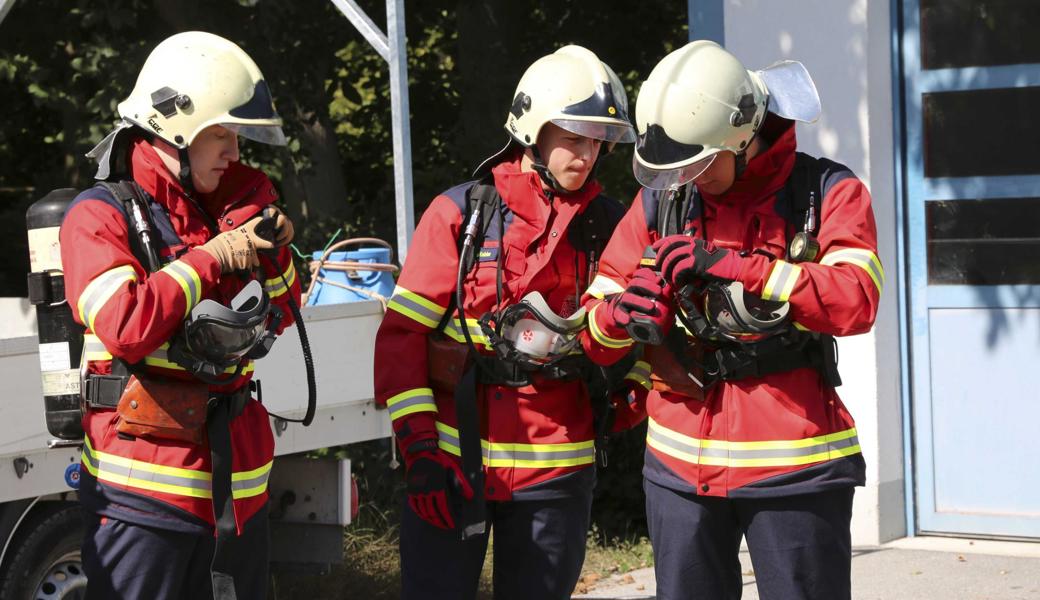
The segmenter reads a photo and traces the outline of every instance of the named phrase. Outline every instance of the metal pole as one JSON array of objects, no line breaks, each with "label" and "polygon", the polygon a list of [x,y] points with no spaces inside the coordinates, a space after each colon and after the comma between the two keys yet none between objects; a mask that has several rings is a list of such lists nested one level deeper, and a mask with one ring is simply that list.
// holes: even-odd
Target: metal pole
[{"label": "metal pole", "polygon": [[14,5],[15,0],[0,0],[0,23],[1,25],[8,13]]},{"label": "metal pole", "polygon": [[386,0],[389,47],[389,59],[393,132],[394,170],[396,218],[398,241],[398,260],[403,263],[407,255],[408,243],[414,228],[414,215],[410,129],[410,116],[408,94],[407,59],[404,5],[404,0]]},{"label": "metal pole", "polygon": [[333,4],[343,13],[383,59],[389,61],[389,46],[387,38],[362,9],[358,6],[354,0],[332,0]]},{"label": "metal pole", "polygon": [[687,0],[688,10],[688,38],[691,41],[700,39],[716,41],[721,46],[725,46],[724,7],[724,0]]}]

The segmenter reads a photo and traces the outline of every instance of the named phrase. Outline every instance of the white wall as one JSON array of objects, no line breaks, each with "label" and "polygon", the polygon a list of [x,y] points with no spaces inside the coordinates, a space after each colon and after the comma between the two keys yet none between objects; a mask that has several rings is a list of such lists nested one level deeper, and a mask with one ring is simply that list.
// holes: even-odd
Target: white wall
[{"label": "white wall", "polygon": [[896,194],[894,177],[893,114],[890,0],[725,0],[725,38],[727,48],[752,69],[762,68],[782,58],[802,61],[813,76],[823,102],[823,115],[816,124],[798,124],[799,148],[811,154],[826,156],[849,166],[871,189],[878,228],[880,256],[888,275],[878,319],[873,332],[840,340],[841,396],[855,418],[868,468],[867,487],[857,491],[853,520],[853,540],[855,545],[874,545],[906,534],[905,519],[902,427],[896,273]]}]

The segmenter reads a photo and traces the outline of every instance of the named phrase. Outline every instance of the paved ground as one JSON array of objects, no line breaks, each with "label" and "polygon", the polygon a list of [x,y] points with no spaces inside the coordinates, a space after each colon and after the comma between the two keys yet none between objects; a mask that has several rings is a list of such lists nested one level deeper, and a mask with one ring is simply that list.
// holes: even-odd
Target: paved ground
[{"label": "paved ground", "polygon": [[[1040,600],[1040,544],[975,541],[940,538],[906,538],[875,548],[856,548],[853,560],[853,599],[858,600]],[[628,600],[651,600],[655,598],[653,568],[640,570],[602,582],[596,582],[590,592],[573,598]],[[753,571],[747,552],[741,552],[741,559],[745,574],[743,600],[759,600]]]}]

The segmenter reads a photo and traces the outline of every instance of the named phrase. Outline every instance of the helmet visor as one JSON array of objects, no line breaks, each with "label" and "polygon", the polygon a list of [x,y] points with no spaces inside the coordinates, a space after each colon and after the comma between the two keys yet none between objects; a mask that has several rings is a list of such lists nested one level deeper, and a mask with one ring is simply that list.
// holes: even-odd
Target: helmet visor
[{"label": "helmet visor", "polygon": [[718,155],[717,152],[687,165],[669,169],[657,169],[646,166],[638,160],[638,150],[633,156],[633,173],[639,183],[645,187],[657,190],[663,190],[676,189],[694,180],[710,167]]},{"label": "helmet visor", "polygon": [[551,119],[553,124],[572,133],[610,143],[631,143],[635,141],[636,135],[633,127],[626,122],[602,122],[573,119],[561,119]]},{"label": "helmet visor", "polygon": [[246,125],[239,123],[220,123],[221,126],[245,138],[261,143],[278,146],[284,146],[288,143],[286,137],[281,127],[276,125]]}]

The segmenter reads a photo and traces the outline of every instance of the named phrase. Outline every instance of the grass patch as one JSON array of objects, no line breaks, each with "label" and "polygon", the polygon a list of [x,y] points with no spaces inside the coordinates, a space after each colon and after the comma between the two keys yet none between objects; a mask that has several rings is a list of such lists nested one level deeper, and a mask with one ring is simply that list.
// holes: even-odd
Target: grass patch
[{"label": "grass patch", "polygon": [[[392,600],[400,597],[400,569],[396,515],[370,514],[345,530],[344,541],[345,561],[335,566],[325,575],[310,573],[278,573],[273,578],[269,596],[270,600],[345,600],[359,598],[375,600]],[[586,548],[586,559],[576,592],[584,592],[595,588],[613,576],[653,565],[650,543],[646,538],[618,539],[605,540],[594,527],[589,535]],[[479,600],[491,600],[491,559],[494,541],[492,536],[480,584]]]}]

